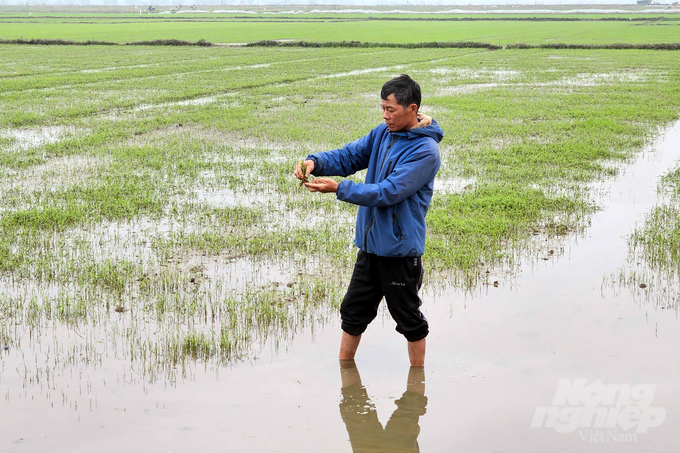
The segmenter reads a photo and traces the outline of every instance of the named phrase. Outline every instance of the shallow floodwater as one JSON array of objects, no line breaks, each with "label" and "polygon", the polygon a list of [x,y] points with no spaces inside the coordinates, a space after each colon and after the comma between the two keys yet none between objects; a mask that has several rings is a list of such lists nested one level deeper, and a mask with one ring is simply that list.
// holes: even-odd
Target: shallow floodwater
[{"label": "shallow floodwater", "polygon": [[[680,363],[677,359],[680,331],[677,307],[665,310],[641,297],[641,291],[604,283],[627,262],[627,236],[656,202],[656,178],[669,170],[680,156],[680,126],[678,122],[615,181],[607,183],[608,198],[584,235],[567,240],[564,253],[526,261],[517,277],[468,296],[451,289],[443,294],[423,294],[423,308],[430,322],[426,368],[422,374],[409,368],[405,341],[395,332],[392,320],[383,314],[365,333],[355,363],[341,367],[336,358],[340,333],[337,317],[324,326],[309,328],[278,348],[267,342],[254,358],[226,368],[201,363],[152,378],[115,357],[115,353],[102,353],[96,362],[78,358],[77,347],[65,363],[50,357],[59,367],[35,362],[27,351],[34,347],[46,352],[51,346],[36,339],[24,338],[25,355],[19,350],[0,351],[0,452],[68,451],[75,452],[165,451],[312,452],[438,452],[461,451],[535,452],[644,452],[675,451],[677,444],[676,428],[680,419]],[[102,328],[91,335],[106,335]]]}]

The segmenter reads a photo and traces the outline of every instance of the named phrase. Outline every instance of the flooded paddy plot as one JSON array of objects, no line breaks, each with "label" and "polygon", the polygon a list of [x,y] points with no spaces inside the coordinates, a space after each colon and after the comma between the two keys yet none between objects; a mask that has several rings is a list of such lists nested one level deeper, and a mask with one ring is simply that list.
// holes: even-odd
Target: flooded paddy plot
[{"label": "flooded paddy plot", "polygon": [[9,129],[1,134],[11,142],[16,149],[25,150],[31,148],[38,147],[44,144],[55,143],[68,133],[73,133],[73,131],[60,126],[50,126],[37,129]]},{"label": "flooded paddy plot", "polygon": [[[295,163],[311,152],[340,146],[380,123],[378,91],[385,78],[406,70],[424,86],[424,113],[432,113],[447,133],[441,148],[443,162],[431,211],[424,307],[432,326],[425,379],[426,411],[418,417],[420,450],[529,448],[610,451],[575,435],[563,436],[547,428],[529,428],[535,407],[550,405],[559,379],[585,377],[623,384],[649,383],[659,386],[654,405],[666,407],[668,420],[639,439],[637,446],[664,449],[679,413],[674,365],[667,363],[677,343],[677,307],[602,283],[628,261],[626,237],[654,204],[638,204],[639,194],[672,166],[673,155],[658,151],[671,160],[645,171],[638,189],[639,168],[662,126],[678,119],[677,63],[670,53],[631,51],[500,51],[416,49],[275,49],[247,48],[74,50],[53,49],[45,64],[74,70],[48,78],[44,68],[20,81],[2,82],[0,130],[36,130],[59,126],[68,132],[43,145],[50,151],[23,165],[5,162],[2,167],[0,226],[0,387],[2,420],[0,451],[143,449],[158,451],[182,447],[242,451],[351,451],[355,417],[375,415],[382,426],[409,399],[424,402],[409,373],[404,345],[384,311],[367,332],[351,377],[357,392],[341,391],[342,376],[336,357],[339,334],[337,309],[351,272],[356,250],[351,244],[356,208],[303,190],[291,176]],[[441,92],[468,84],[499,84],[484,90]],[[479,434],[480,428],[501,427],[503,441]],[[552,88],[565,80],[597,81],[558,91]],[[0,153],[7,155],[18,139],[2,136]],[[30,73],[31,60],[17,58],[15,70]],[[54,95],[42,107],[42,89]],[[37,60],[45,49],[27,47]],[[351,401],[366,410],[346,411]],[[636,77],[601,76],[631,72]],[[39,432],[29,421],[42,419]]]},{"label": "flooded paddy plot", "polygon": [[2,204],[6,206],[13,194],[31,197],[34,193],[38,194],[64,190],[73,184],[74,180],[96,173],[98,169],[107,167],[108,159],[77,155],[51,159],[43,164],[29,167],[26,171],[12,170],[12,177],[4,184],[4,194],[6,198]]}]

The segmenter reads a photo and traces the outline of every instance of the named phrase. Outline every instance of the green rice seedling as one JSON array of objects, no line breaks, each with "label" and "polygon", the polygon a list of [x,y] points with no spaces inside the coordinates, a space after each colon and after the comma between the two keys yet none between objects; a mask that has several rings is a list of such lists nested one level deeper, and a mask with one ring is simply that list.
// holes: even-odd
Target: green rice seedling
[{"label": "green rice seedling", "polygon": [[301,187],[305,184],[303,183],[309,182],[309,179],[307,175],[307,168],[306,164],[304,160],[302,160],[301,162],[300,160],[301,172],[303,176],[303,177],[300,182],[300,187]]}]

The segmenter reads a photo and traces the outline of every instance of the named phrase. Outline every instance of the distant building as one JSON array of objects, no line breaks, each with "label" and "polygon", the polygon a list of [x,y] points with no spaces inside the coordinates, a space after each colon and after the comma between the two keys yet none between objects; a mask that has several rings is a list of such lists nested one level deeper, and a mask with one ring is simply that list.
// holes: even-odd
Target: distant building
[{"label": "distant building", "polygon": [[652,4],[652,0],[637,0],[637,4],[640,5],[650,5]]}]

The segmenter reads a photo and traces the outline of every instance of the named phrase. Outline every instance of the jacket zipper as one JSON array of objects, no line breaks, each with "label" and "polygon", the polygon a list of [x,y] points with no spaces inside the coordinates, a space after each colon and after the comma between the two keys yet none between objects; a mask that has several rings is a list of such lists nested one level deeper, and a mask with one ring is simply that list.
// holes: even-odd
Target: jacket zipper
[{"label": "jacket zipper", "polygon": [[385,161],[388,154],[391,148],[396,142],[398,140],[399,136],[392,134],[392,139],[387,148],[383,156],[380,167],[382,169],[384,166]]},{"label": "jacket zipper", "polygon": [[383,179],[386,179],[389,175],[392,168],[393,161],[389,161],[387,165],[387,168]]},{"label": "jacket zipper", "polygon": [[403,240],[404,236],[402,232],[401,226],[399,225],[398,218],[396,212],[392,213],[393,222],[394,226],[393,227],[395,234],[395,235],[399,241]]},{"label": "jacket zipper", "polygon": [[368,252],[367,245],[368,233],[372,226],[374,218],[371,218],[371,220],[365,230],[364,239],[364,248],[366,252]]}]

